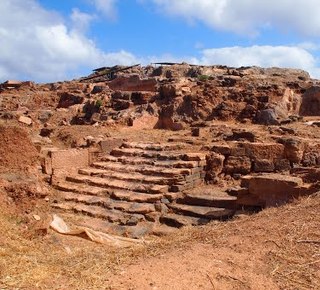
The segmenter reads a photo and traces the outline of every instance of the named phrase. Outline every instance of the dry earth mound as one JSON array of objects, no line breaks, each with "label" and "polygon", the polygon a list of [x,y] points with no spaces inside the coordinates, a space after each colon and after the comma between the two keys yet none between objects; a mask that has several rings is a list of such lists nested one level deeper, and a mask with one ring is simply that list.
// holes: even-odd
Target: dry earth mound
[{"label": "dry earth mound", "polygon": [[0,172],[17,171],[27,171],[31,167],[35,165],[38,159],[38,153],[34,145],[31,141],[27,132],[19,127],[11,127],[0,125]]}]

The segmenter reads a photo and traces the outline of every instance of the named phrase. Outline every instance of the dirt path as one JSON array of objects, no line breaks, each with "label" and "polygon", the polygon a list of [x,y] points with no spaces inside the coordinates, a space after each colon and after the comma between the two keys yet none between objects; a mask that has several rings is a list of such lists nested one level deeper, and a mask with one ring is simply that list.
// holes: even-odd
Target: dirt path
[{"label": "dirt path", "polygon": [[[320,194],[305,199],[300,203],[293,204],[280,208],[272,208],[251,217],[244,217],[228,223],[218,223],[188,232],[180,232],[186,237],[176,237],[179,242],[174,247],[174,239],[168,250],[156,253],[154,257],[140,258],[133,264],[120,266],[119,271],[110,276],[108,280],[111,285],[111,289],[320,289],[320,275],[319,244],[320,237],[319,224]],[[149,251],[148,256],[153,255]]]},{"label": "dirt path", "polygon": [[264,264],[261,252],[253,255],[247,252],[237,251],[227,248],[215,248],[211,245],[197,243],[186,249],[173,250],[159,257],[150,258],[146,260],[141,260],[136,264],[123,268],[119,275],[109,278],[114,289],[278,289],[278,287],[274,282],[268,273],[269,269],[268,265]]}]

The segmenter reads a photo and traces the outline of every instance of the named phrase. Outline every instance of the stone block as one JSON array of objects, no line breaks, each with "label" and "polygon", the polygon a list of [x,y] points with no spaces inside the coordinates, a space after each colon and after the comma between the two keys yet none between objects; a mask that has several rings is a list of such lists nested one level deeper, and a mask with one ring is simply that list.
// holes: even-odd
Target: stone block
[{"label": "stone block", "polygon": [[251,159],[245,156],[231,156],[227,158],[224,168],[224,172],[231,175],[237,173],[243,174],[247,174],[251,172]]},{"label": "stone block", "polygon": [[232,147],[231,150],[231,156],[245,156],[246,154],[245,148],[239,147]]},{"label": "stone block", "polygon": [[289,171],[291,168],[290,161],[287,159],[276,159],[274,163],[275,165],[275,170],[278,171]]},{"label": "stone block", "polygon": [[245,150],[245,155],[252,159],[253,160],[259,160],[266,159],[270,160],[279,159],[283,158],[284,154],[284,145],[277,143],[255,143],[245,142],[240,144]]},{"label": "stone block", "polygon": [[221,154],[227,156],[225,155],[230,155],[231,153],[231,147],[228,145],[213,145],[211,149],[212,152],[213,150],[213,152]]},{"label": "stone block", "polygon": [[273,161],[266,159],[262,159],[258,160],[255,160],[253,164],[253,168],[254,172],[272,172],[276,169],[275,168]]},{"label": "stone block", "polygon": [[306,144],[300,140],[299,139],[291,138],[282,138],[284,139],[280,139],[279,142],[280,143],[284,145],[284,157],[290,161],[291,163],[295,163],[298,164],[301,162]]},{"label": "stone block", "polygon": [[54,174],[58,172],[64,171],[71,172],[75,172],[80,168],[89,166],[89,150],[87,149],[68,149],[66,150],[62,150],[52,151],[49,153],[49,157],[51,157],[51,163],[52,169]]},{"label": "stone block", "polygon": [[207,163],[205,169],[206,173],[205,177],[205,181],[208,182],[216,181],[216,179],[223,169],[223,165],[225,158],[223,155],[215,153],[212,153],[208,155],[207,154],[206,159]]},{"label": "stone block", "polygon": [[294,177],[287,175],[283,175],[275,173],[270,174],[265,174],[258,176],[246,176],[242,178],[242,185],[247,185],[250,195],[254,195],[260,200],[264,202],[265,206],[271,206],[280,205],[287,202],[292,198],[304,194],[308,192],[308,188],[304,186],[303,180],[298,177]]}]

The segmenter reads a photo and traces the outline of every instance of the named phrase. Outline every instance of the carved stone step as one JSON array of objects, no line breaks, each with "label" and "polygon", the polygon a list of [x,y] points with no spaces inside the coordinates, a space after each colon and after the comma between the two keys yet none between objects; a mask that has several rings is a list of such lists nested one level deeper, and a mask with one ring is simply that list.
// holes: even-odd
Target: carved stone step
[{"label": "carved stone step", "polygon": [[117,148],[112,150],[110,154],[113,156],[119,157],[126,156],[137,157],[141,157],[160,160],[173,160],[194,161],[205,161],[206,159],[206,154],[204,153],[188,153],[181,151],[152,151],[130,148]]},{"label": "carved stone step", "polygon": [[84,183],[90,185],[106,188],[124,189],[134,191],[147,193],[154,194],[158,194],[168,192],[168,185],[156,185],[132,182],[127,182],[118,180],[114,180],[106,178],[97,177],[81,175],[71,175],[66,177],[66,180],[77,183]]},{"label": "carved stone step", "polygon": [[172,160],[156,160],[147,158],[139,157],[135,157],[127,156],[117,157],[109,155],[105,155],[100,158],[101,161],[114,162],[119,162],[124,164],[137,165],[149,165],[158,167],[173,168],[189,168],[204,167],[206,162],[204,161],[194,161]]},{"label": "carved stone step", "polygon": [[123,225],[136,224],[141,221],[145,220],[144,216],[140,214],[127,214],[120,211],[115,210],[111,210],[99,206],[87,205],[78,203],[70,202],[61,202],[52,204],[52,207],[58,209],[65,211],[69,211],[86,215],[93,217],[98,218],[104,219],[110,222],[117,223]]},{"label": "carved stone step", "polygon": [[110,195],[113,199],[122,200],[130,202],[140,202],[153,203],[158,201],[162,199],[160,198],[163,198],[163,194],[146,194],[138,192],[129,191],[121,190],[113,190]]},{"label": "carved stone step", "polygon": [[140,149],[130,148],[117,148],[112,150],[110,154],[113,156],[119,157],[124,156],[131,156],[148,158],[152,159],[167,160],[182,160],[184,154],[180,152],[174,152],[166,151],[168,152],[158,151],[149,151]]},{"label": "carved stone step", "polygon": [[92,186],[84,184],[65,182],[67,181],[62,180],[55,183],[54,186],[57,189],[63,191],[74,192],[82,194],[86,194],[96,196],[106,196],[110,194],[110,190],[99,187]]},{"label": "carved stone step", "polygon": [[77,214],[67,213],[62,213],[61,216],[66,222],[74,227],[84,227],[92,229],[96,231],[102,232],[104,233],[122,236],[133,238],[141,238],[146,235],[153,232],[155,227],[155,223],[151,222],[143,221],[135,225],[119,225],[115,223],[108,222],[108,221],[97,218]]},{"label": "carved stone step", "polygon": [[179,228],[184,226],[193,225],[191,226],[202,225],[207,223],[211,220],[210,219],[195,217],[187,216],[176,214],[168,213],[170,214],[166,214],[160,217],[160,222],[172,227],[176,227]]},{"label": "carved stone step", "polygon": [[78,173],[83,175],[96,176],[104,178],[109,178],[121,180],[126,181],[140,182],[147,183],[164,185],[169,184],[169,185],[179,181],[183,180],[183,176],[178,177],[174,178],[169,178],[156,176],[144,175],[140,173],[133,173],[133,172],[129,174],[128,173],[118,172],[113,171],[104,169],[92,168],[86,168],[78,170]]},{"label": "carved stone step", "polygon": [[80,194],[69,192],[61,192],[61,196],[64,200],[69,201],[91,205],[101,206],[107,208],[111,210],[115,209],[129,213],[147,214],[151,212],[155,212],[155,205],[148,203],[141,203],[121,201],[115,201],[110,198],[106,197],[100,197]]},{"label": "carved stone step", "polygon": [[211,207],[225,208],[232,209],[236,209],[237,207],[237,197],[231,196],[224,192],[220,192],[213,189],[211,193],[207,192],[203,194],[191,192],[185,192],[185,196],[184,197],[177,200],[177,203],[182,204],[193,205]]},{"label": "carved stone step", "polygon": [[192,174],[192,169],[182,168],[161,168],[152,166],[130,165],[125,165],[120,163],[102,162],[94,162],[92,165],[93,167],[103,169],[121,172],[131,173],[135,172],[142,173],[145,175],[164,176],[162,177],[173,178],[179,178],[179,176],[184,175],[188,175]]},{"label": "carved stone step", "polygon": [[125,142],[120,146],[123,148],[132,148],[146,150],[161,151],[180,150],[185,148],[187,146],[184,144],[180,143],[176,144],[170,143],[147,143],[129,142]]},{"label": "carved stone step", "polygon": [[[54,187],[62,191],[73,192],[81,194],[85,194],[97,196],[109,196],[117,200],[122,200],[130,202],[140,202],[153,203],[159,201],[165,195],[161,194],[149,194],[138,192],[128,190],[112,189],[111,188],[107,189],[102,188],[88,185],[63,181],[59,181]],[[165,197],[167,194],[171,194],[166,192]]]},{"label": "carved stone step", "polygon": [[179,204],[173,203],[175,204],[168,204],[167,206],[173,210],[174,212],[178,213],[195,217],[198,217],[210,219],[224,219],[230,217],[234,215],[235,211],[229,209],[212,207],[200,206],[191,205]]}]

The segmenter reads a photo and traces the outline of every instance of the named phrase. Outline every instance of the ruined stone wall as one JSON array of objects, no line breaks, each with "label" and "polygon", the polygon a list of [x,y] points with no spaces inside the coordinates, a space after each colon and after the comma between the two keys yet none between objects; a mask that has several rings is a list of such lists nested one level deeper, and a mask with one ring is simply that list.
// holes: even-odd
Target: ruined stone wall
[{"label": "ruined stone wall", "polygon": [[216,178],[221,173],[237,177],[252,173],[265,173],[289,171],[295,166],[320,166],[320,143],[309,144],[308,140],[304,140],[297,138],[285,138],[278,140],[278,143],[265,143],[243,142],[229,142],[228,144],[218,145],[213,145],[211,148],[212,153],[208,155],[207,164],[217,164],[213,167],[208,166],[207,172],[207,176],[213,176]]},{"label": "ruined stone wall", "polygon": [[88,149],[68,149],[66,150],[55,150],[49,151],[47,156],[44,158],[43,169],[45,173],[50,175],[54,174],[58,174],[62,172],[76,172],[79,168],[88,166],[90,162],[90,155]]}]

